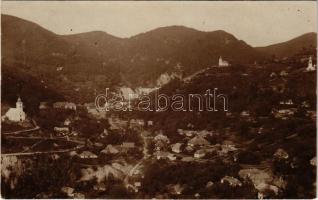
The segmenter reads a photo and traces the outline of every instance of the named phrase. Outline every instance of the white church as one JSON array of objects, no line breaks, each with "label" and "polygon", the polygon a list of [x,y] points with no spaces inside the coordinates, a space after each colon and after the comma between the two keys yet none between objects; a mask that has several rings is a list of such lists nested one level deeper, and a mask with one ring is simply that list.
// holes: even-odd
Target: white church
[{"label": "white church", "polygon": [[307,65],[306,71],[315,71],[315,69],[316,65],[313,65],[312,58],[310,55],[308,62],[308,67]]},{"label": "white church", "polygon": [[3,117],[2,119],[7,119],[11,121],[18,122],[22,122],[26,119],[26,115],[24,111],[23,110],[23,102],[22,102],[20,97],[19,97],[16,103],[16,108],[10,108]]},{"label": "white church", "polygon": [[230,66],[229,62],[225,60],[224,61],[220,55],[218,65],[220,67],[226,67]]}]

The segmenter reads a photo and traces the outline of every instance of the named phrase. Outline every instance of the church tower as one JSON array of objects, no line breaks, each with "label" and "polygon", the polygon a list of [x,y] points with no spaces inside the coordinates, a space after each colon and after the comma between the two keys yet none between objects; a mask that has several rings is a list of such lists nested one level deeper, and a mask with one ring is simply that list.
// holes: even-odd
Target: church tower
[{"label": "church tower", "polygon": [[22,102],[20,97],[17,99],[16,106],[17,109],[22,111],[23,113],[23,102]]},{"label": "church tower", "polygon": [[228,67],[230,65],[228,61],[222,59],[221,55],[219,58],[219,61],[218,66],[221,67]]},{"label": "church tower", "polygon": [[314,71],[315,70],[315,66],[314,68],[312,61],[312,57],[310,55],[308,62],[308,67],[307,65],[306,71]]},{"label": "church tower", "polygon": [[16,113],[18,116],[18,121],[24,121],[26,117],[26,116],[23,110],[23,102],[22,102],[20,97],[19,97],[16,103],[16,112],[18,113]]},{"label": "church tower", "polygon": [[313,67],[312,62],[312,57],[310,55],[308,63],[308,68],[312,68]]},{"label": "church tower", "polygon": [[7,119],[11,121],[18,122],[23,122],[26,118],[26,114],[23,110],[23,101],[22,103],[20,96],[17,100],[15,108],[10,108],[3,117],[4,117],[3,120]]}]

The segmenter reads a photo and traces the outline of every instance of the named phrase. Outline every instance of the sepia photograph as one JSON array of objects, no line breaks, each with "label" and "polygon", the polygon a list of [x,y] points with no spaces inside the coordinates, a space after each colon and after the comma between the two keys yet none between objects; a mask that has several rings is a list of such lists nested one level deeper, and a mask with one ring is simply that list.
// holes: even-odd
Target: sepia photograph
[{"label": "sepia photograph", "polygon": [[316,112],[317,98],[317,1],[311,1],[11,1],[1,2],[1,198],[6,199],[312,199],[317,198]]}]

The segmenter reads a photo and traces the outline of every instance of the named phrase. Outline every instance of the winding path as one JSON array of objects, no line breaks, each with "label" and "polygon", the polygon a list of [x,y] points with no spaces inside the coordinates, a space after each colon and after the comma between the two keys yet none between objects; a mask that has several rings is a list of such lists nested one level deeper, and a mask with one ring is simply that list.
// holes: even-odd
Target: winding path
[{"label": "winding path", "polygon": [[135,191],[139,190],[137,188],[137,187],[129,183],[129,177],[133,176],[136,170],[141,166],[143,162],[150,158],[152,158],[151,157],[148,152],[147,148],[148,144],[147,142],[147,138],[144,134],[143,136],[143,130],[144,129],[140,128],[140,134],[144,142],[143,149],[143,158],[136,163],[134,167],[132,167],[126,175],[124,179],[124,184],[127,189],[130,188],[131,188]]}]

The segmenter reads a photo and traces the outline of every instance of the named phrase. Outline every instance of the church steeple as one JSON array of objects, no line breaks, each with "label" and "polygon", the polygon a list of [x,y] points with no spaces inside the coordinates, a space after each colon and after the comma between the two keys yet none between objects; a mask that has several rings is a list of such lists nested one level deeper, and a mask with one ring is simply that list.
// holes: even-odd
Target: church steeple
[{"label": "church steeple", "polygon": [[308,67],[312,67],[312,57],[310,55],[308,63]]},{"label": "church steeple", "polygon": [[225,59],[224,61],[220,55],[219,60],[218,66],[221,67],[225,67],[229,66],[229,64]]},{"label": "church steeple", "polygon": [[314,66],[312,61],[312,57],[310,56],[308,60],[308,65],[306,69],[306,71],[314,71],[315,70],[315,66]]},{"label": "church steeple", "polygon": [[23,103],[20,97],[18,97],[16,104],[16,108],[22,111],[23,111]]}]

